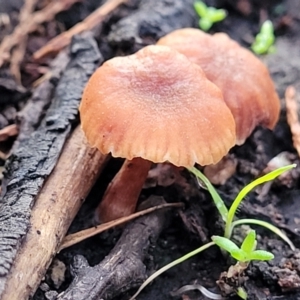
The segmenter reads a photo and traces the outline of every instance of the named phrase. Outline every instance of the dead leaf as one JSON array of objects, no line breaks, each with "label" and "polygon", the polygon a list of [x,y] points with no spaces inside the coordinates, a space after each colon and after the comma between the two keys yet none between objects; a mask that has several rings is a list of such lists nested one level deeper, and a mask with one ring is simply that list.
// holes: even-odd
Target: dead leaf
[{"label": "dead leaf", "polygon": [[219,185],[224,185],[229,178],[236,172],[237,162],[237,161],[233,155],[225,155],[227,156],[223,157],[221,161],[216,164],[212,165],[209,165],[204,168],[204,172],[205,176],[209,179],[212,184]]},{"label": "dead leaf", "polygon": [[2,141],[6,141],[9,137],[16,136],[18,133],[18,129],[17,125],[13,124],[11,125],[9,125],[0,130],[0,142]]}]

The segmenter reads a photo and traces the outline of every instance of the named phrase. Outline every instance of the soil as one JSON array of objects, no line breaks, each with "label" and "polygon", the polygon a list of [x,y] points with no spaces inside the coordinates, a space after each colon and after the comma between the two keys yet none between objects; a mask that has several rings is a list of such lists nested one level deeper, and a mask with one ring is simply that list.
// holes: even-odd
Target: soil
[{"label": "soil", "polygon": [[[291,133],[286,120],[285,102],[282,100],[282,107],[280,120],[273,131],[258,127],[243,145],[231,149],[231,157],[236,163],[235,171],[225,184],[216,186],[228,207],[237,194],[245,185],[261,175],[271,159],[284,152],[288,161],[299,165],[287,177],[276,180],[266,193],[262,188],[249,193],[238,213],[238,218],[253,218],[267,221],[284,230],[297,248],[294,252],[279,237],[260,227],[252,226],[257,232],[258,248],[270,251],[275,255],[275,259],[269,262],[253,262],[239,279],[239,283],[220,277],[234,262],[228,260],[215,246],[162,274],[136,298],[144,300],[182,299],[186,300],[207,299],[198,291],[190,291],[174,297],[170,294],[185,285],[199,284],[216,293],[221,293],[216,282],[226,282],[232,290],[227,299],[239,299],[234,292],[240,283],[247,291],[250,300],[259,299],[300,299],[300,231],[299,227],[300,211],[298,202],[299,190],[300,160],[293,145]],[[279,94],[283,100],[285,90],[292,84],[300,94],[300,5],[298,0],[270,1],[241,0],[237,1],[225,0],[208,0],[207,4],[227,9],[228,17],[222,22],[214,25],[210,32],[225,32],[244,46],[249,47],[262,22],[267,18],[274,22],[276,37],[276,52],[260,58],[267,64]],[[173,210],[169,212],[163,229],[157,241],[153,241],[148,250],[145,260],[148,275],[175,259],[197,248],[209,240],[209,236],[222,233],[222,223],[208,193],[199,187],[196,181],[187,171],[183,171],[181,181],[177,180],[171,185],[162,183],[159,185],[147,184],[140,197],[140,203],[151,195],[162,196],[166,202],[183,202],[186,207],[182,210]],[[22,83],[16,84],[6,67],[0,68],[0,87],[5,91],[0,101],[0,129],[15,122],[17,114],[25,105],[33,83],[41,74],[42,67],[47,68],[51,58],[37,63],[31,59],[32,52],[53,36],[57,35],[63,26],[67,29],[87,16],[96,6],[95,1],[86,1],[74,5],[68,10],[58,15],[56,19],[50,22],[37,32],[29,36],[27,51],[21,66]],[[83,255],[91,266],[97,265],[110,253],[121,234],[122,227],[88,239],[57,254],[34,296],[33,300],[56,299],[58,294],[66,290],[73,280],[72,265],[76,256]],[[139,1],[132,1],[114,12],[104,23],[101,29],[95,30],[99,47],[105,59],[116,55],[132,53],[145,45],[154,43],[161,33],[158,31],[148,35],[143,35],[138,43],[133,37],[118,39],[112,35],[111,28],[117,34],[116,23],[139,11]],[[113,158],[108,164],[69,229],[69,233],[73,233],[93,225],[94,211],[107,185],[121,166],[122,160]],[[12,1],[12,5],[4,8],[16,22],[21,1]],[[115,296],[115,300],[128,299],[136,290],[132,289]],[[7,152],[13,144],[13,137],[4,142],[0,143],[1,151]],[[234,240],[240,242],[246,228],[245,226],[234,231]],[[189,22],[197,27],[197,19],[193,14]],[[179,18],[179,27],[186,27],[185,23]],[[0,38],[9,33],[1,29]],[[5,158],[0,158],[0,164],[5,165]],[[187,9],[187,16],[190,16],[191,9]],[[172,7],[176,1],[172,1],[168,4]],[[191,0],[185,3],[191,7]]]}]

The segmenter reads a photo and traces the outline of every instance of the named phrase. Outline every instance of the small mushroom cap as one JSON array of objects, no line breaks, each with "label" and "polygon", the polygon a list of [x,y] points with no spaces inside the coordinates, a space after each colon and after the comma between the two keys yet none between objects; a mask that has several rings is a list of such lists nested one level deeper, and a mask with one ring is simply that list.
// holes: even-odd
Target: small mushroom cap
[{"label": "small mushroom cap", "polygon": [[280,107],[280,102],[272,80],[266,67],[261,61],[248,50],[242,47],[223,33],[217,33],[213,35],[206,34],[200,30],[191,28],[186,28],[174,31],[159,40],[156,44],[169,46],[185,55],[193,62],[201,66],[208,79],[217,85],[223,93],[224,99],[231,111],[236,121],[236,126],[237,144],[242,144],[251,133],[257,125],[263,125],[271,129],[273,129],[279,117]]},{"label": "small mushroom cap", "polygon": [[196,162],[202,165],[217,163],[235,143],[235,123],[232,115],[224,101],[220,89],[207,79],[201,68],[173,49],[163,46],[147,46],[133,55],[122,57],[117,57],[107,61],[92,75],[84,91],[80,108],[81,122],[84,133],[92,147],[96,147],[103,153],[110,153],[115,157],[123,157],[129,159],[140,157],[157,163],[168,161],[177,166],[193,166]]}]

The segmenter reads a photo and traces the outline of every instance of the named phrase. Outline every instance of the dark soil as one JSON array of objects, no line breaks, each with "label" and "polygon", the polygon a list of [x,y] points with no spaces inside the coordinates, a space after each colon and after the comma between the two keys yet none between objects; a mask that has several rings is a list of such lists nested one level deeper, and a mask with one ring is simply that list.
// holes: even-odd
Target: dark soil
[{"label": "dark soil", "polygon": [[[226,184],[217,188],[228,207],[241,188],[261,174],[271,159],[280,153],[287,152],[290,161],[298,164],[297,168],[292,171],[288,183],[277,179],[266,194],[259,190],[250,193],[239,210],[238,217],[260,219],[270,222],[284,230],[296,246],[300,248],[300,231],[299,184],[300,162],[292,143],[292,137],[286,121],[284,100],[282,103],[282,111],[280,120],[273,132],[258,127],[243,146],[235,147],[231,152],[237,163],[236,171]],[[270,19],[274,22],[276,37],[276,52],[261,58],[268,66],[281,99],[288,85],[293,85],[300,94],[300,4],[298,0],[268,1],[242,0],[238,1],[224,0],[208,0],[208,4],[224,8],[228,11],[228,17],[222,22],[214,26],[210,32],[225,32],[244,46],[248,48],[264,19]],[[186,179],[187,189],[176,183],[169,186],[155,186],[143,190],[140,198],[141,202],[152,195],[162,196],[166,202],[184,201],[185,209],[181,211],[173,210],[169,212],[165,226],[159,238],[149,249],[145,262],[148,275],[177,258],[195,249],[208,240],[211,235],[221,233],[222,223],[208,193],[200,189],[190,174],[185,170],[181,175]],[[294,252],[281,240],[275,235],[264,229],[253,226],[257,231],[258,239],[258,248],[270,251],[276,256],[271,262],[256,262],[251,264],[241,279],[250,299],[300,299],[300,253],[298,249]],[[176,299],[206,299],[199,291],[187,292],[185,296],[172,297],[170,293],[187,284],[199,284],[216,293],[220,293],[216,283],[222,272],[227,271],[232,262],[226,259],[217,248],[213,247],[164,273],[145,289],[137,299],[145,300]],[[87,16],[97,6],[92,0],[74,5],[69,11],[60,14],[50,27],[49,23],[42,34],[31,34],[28,43],[28,52],[22,64],[23,87],[15,83],[4,68],[0,72],[0,129],[15,122],[16,114],[26,103],[31,85],[41,74],[33,68],[30,56],[33,50],[59,31],[58,23],[68,28]],[[72,281],[71,268],[74,258],[78,255],[83,255],[91,267],[99,264],[115,245],[123,229],[117,229],[89,239],[65,250],[58,254],[33,298],[35,300],[56,299],[57,294],[67,289]],[[100,49],[105,59],[116,55],[132,53],[145,45],[153,43],[162,35],[162,31],[143,32],[138,40],[133,36],[124,36],[120,40],[120,25],[115,25],[131,14],[138,13],[138,1],[131,1],[130,4],[117,9],[96,34]],[[115,158],[109,163],[75,219],[70,229],[70,233],[78,231],[93,225],[93,213],[107,185],[120,166],[122,161]],[[178,27],[197,26],[197,19],[192,10],[191,1],[187,1],[185,5],[190,7],[185,11],[186,17],[178,19]],[[20,6],[18,1],[12,1],[12,7],[2,7],[16,18]],[[129,290],[113,299],[129,299],[135,290]],[[7,151],[11,145],[12,141],[0,144],[2,151]],[[241,240],[242,230],[236,230],[234,237],[237,242]],[[44,60],[42,66],[48,66],[49,60]],[[177,5],[175,1],[169,1],[171,7]],[[0,158],[0,164],[4,164],[5,160]],[[2,79],[6,79],[5,84],[1,83]],[[238,287],[233,283],[232,288]]]}]

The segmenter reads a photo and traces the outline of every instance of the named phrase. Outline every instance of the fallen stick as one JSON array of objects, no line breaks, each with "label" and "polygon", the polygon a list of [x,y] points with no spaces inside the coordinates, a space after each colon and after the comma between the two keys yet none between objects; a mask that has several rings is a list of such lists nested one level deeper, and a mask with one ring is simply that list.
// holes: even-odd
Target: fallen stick
[{"label": "fallen stick", "polygon": [[121,4],[126,2],[129,0],[108,0],[100,7],[92,13],[84,20],[78,23],[67,31],[62,33],[51,40],[44,46],[33,54],[33,58],[37,60],[50,54],[55,54],[65,47],[71,42],[71,38],[76,34],[78,34],[84,31],[90,30],[103,21],[105,17]]},{"label": "fallen stick", "polygon": [[[23,35],[15,46],[15,49],[13,49],[10,62],[10,68],[11,72],[16,79],[19,85],[20,83],[21,86],[21,76],[20,67],[21,63],[24,58],[26,50],[27,45],[28,35]],[[22,27],[26,26],[26,24],[31,17],[34,11],[36,4],[39,0],[25,0],[24,4],[20,12],[19,17],[19,26]]]},{"label": "fallen stick", "polygon": [[[111,252],[106,256],[104,260],[97,265],[91,267],[83,256],[79,256],[75,257],[75,265],[73,264],[72,272],[75,277],[73,281],[66,291],[59,295],[56,299],[65,300],[102,299],[109,300],[123,292],[138,286],[147,277],[147,271],[144,262],[148,250],[151,244],[155,242],[163,228],[167,218],[167,210],[160,210],[139,218],[126,226],[119,240]],[[150,205],[160,205],[165,203],[163,198],[158,196],[152,196],[142,204],[143,206],[147,203]]]},{"label": "fallen stick", "polygon": [[10,273],[8,277],[5,289],[1,300],[24,300],[33,295],[43,277],[68,229],[72,221],[96,180],[107,160],[107,156],[103,155],[96,149],[92,149],[88,146],[85,138],[80,128],[77,128],[67,142],[55,168],[42,189],[33,208],[30,223],[30,229],[26,236],[25,240],[18,252]]},{"label": "fallen stick", "polygon": [[88,79],[102,60],[95,41],[89,33],[84,36],[75,36],[70,50],[71,59],[58,82],[50,105],[43,119],[35,130],[29,136],[25,137],[13,151],[6,161],[4,177],[2,181],[0,209],[0,300],[6,285],[7,279],[16,256],[30,228],[30,219],[34,205],[46,180],[51,174],[57,162],[63,148],[76,121],[78,112],[77,110],[81,97],[83,89]]},{"label": "fallen stick", "polygon": [[69,235],[65,237],[58,250],[59,253],[62,250],[78,243],[86,239],[96,235],[105,231],[109,229],[125,223],[147,214],[151,213],[157,210],[168,208],[184,207],[183,203],[167,203],[159,205],[137,212],[132,214],[106,223],[90,228]]},{"label": "fallen stick", "polygon": [[32,133],[36,130],[42,121],[45,112],[51,103],[53,94],[61,76],[71,58],[67,51],[62,51],[50,64],[50,69],[44,76],[39,79],[40,84],[35,87],[31,96],[27,101],[25,106],[18,112],[17,116],[19,131],[17,140],[14,142],[13,147],[11,151],[13,153],[25,140],[29,138]]},{"label": "fallen stick", "polygon": [[50,21],[54,18],[55,15],[64,10],[66,10],[72,5],[77,2],[81,1],[83,0],[59,0],[54,2],[52,1],[43,9],[32,14],[31,17],[26,20],[26,23],[21,23],[17,25],[12,34],[9,35],[4,38],[0,45],[0,68],[4,62],[10,60],[10,52],[19,42],[21,40],[25,37],[30,33],[37,29],[37,26],[45,22]]}]

